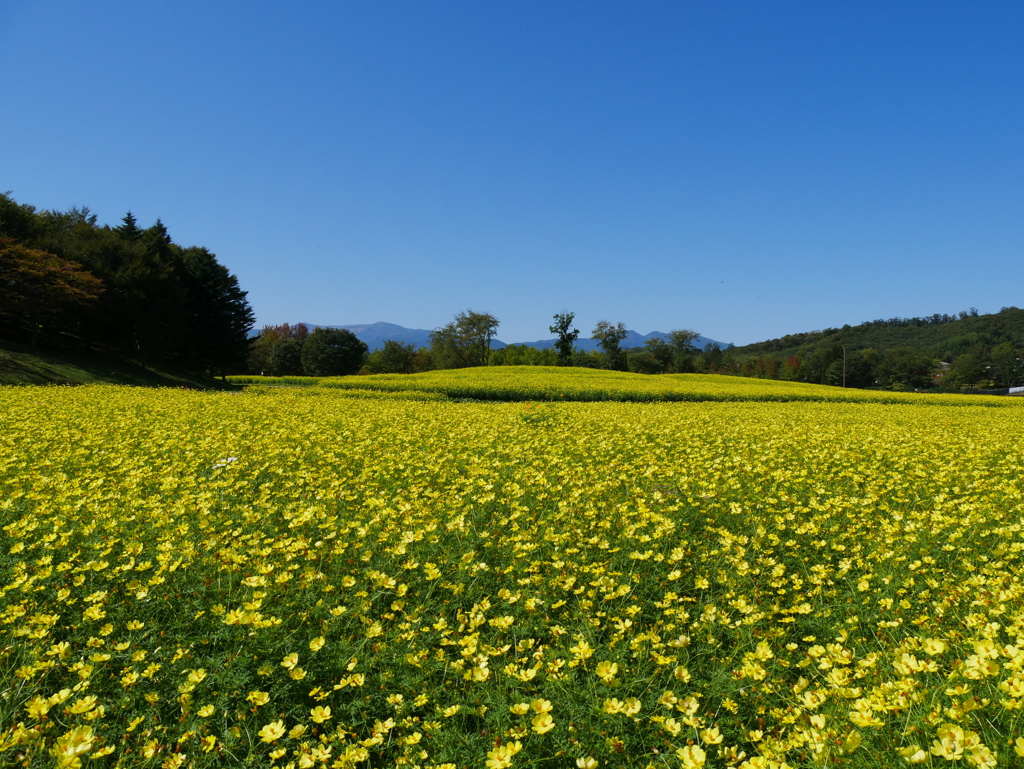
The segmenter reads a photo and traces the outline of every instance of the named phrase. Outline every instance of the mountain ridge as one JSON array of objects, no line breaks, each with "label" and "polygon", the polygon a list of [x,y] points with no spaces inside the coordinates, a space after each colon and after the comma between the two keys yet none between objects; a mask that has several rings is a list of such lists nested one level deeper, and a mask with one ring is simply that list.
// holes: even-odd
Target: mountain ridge
[{"label": "mountain ridge", "polygon": [[[371,324],[325,325],[305,323],[311,329],[320,327],[349,330],[368,346],[371,352],[381,348],[388,339],[420,347],[429,346],[431,330],[409,328],[387,322],[379,321]],[[647,334],[641,334],[629,329],[627,335],[621,346],[625,349],[641,347],[649,340],[658,338],[667,340],[669,335],[665,332],[653,331]],[[492,339],[492,349],[500,349],[514,344],[538,349],[549,349],[554,347],[555,338],[525,342],[507,343],[497,339]],[[585,351],[598,350],[598,341],[581,337],[574,343],[577,349]],[[716,344],[723,349],[731,345],[699,335],[694,343],[700,350],[711,344]]]}]

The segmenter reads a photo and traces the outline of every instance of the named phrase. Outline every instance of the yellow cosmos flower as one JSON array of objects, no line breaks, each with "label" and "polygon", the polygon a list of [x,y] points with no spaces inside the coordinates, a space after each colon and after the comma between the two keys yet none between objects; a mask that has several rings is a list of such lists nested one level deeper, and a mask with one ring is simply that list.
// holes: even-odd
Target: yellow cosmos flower
[{"label": "yellow cosmos flower", "polygon": [[661,705],[670,709],[673,708],[678,701],[678,699],[672,690],[666,690],[659,698],[658,703]]},{"label": "yellow cosmos flower", "polygon": [[81,714],[89,711],[96,707],[97,703],[97,697],[93,695],[88,695],[77,700],[67,711],[73,714]]},{"label": "yellow cosmos flower", "polygon": [[94,734],[91,726],[79,726],[60,736],[52,750],[52,754],[56,757],[58,766],[81,766],[79,757],[88,753],[91,749],[94,742]]},{"label": "yellow cosmos flower", "polygon": [[317,706],[310,711],[312,720],[316,723],[323,723],[331,718],[331,708],[328,706]]},{"label": "yellow cosmos flower", "polygon": [[289,670],[294,669],[298,663],[299,658],[297,653],[290,653],[284,657],[280,664],[283,667]]},{"label": "yellow cosmos flower", "polygon": [[259,691],[250,691],[246,698],[247,700],[257,707],[264,705],[271,699],[267,692]]},{"label": "yellow cosmos flower", "polygon": [[521,742],[517,740],[499,746],[487,753],[487,759],[485,763],[487,769],[504,769],[510,765],[513,757],[523,748]]},{"label": "yellow cosmos flower", "polygon": [[539,734],[544,734],[553,729],[555,725],[555,723],[551,715],[545,712],[546,713],[540,713],[534,716],[531,722],[533,731]]},{"label": "yellow cosmos flower", "polygon": [[950,761],[958,761],[963,757],[965,732],[958,724],[944,724],[938,730],[937,734],[938,738],[934,741],[930,752],[935,756],[944,758]]},{"label": "yellow cosmos flower", "polygon": [[605,683],[610,683],[614,680],[619,668],[617,663],[606,661],[602,661],[596,666],[595,675]]},{"label": "yellow cosmos flower", "polygon": [[283,721],[277,720],[266,725],[259,730],[258,735],[262,742],[271,743],[281,738],[285,733]]},{"label": "yellow cosmos flower", "polygon": [[701,731],[700,736],[701,740],[706,744],[711,745],[716,745],[721,743],[724,738],[717,727],[713,727]]},{"label": "yellow cosmos flower", "polygon": [[310,641],[309,645],[310,651],[316,652],[320,650],[326,644],[326,639],[322,636],[318,636]]},{"label": "yellow cosmos flower", "polygon": [[610,714],[615,714],[623,712],[625,708],[624,704],[616,698],[605,699],[603,705],[603,711]]},{"label": "yellow cosmos flower", "polygon": [[676,756],[679,758],[684,769],[699,769],[704,766],[706,759],[706,754],[704,750],[695,745],[690,745],[676,750]]},{"label": "yellow cosmos flower", "polygon": [[592,656],[595,650],[593,649],[585,639],[580,638],[574,646],[570,647],[569,651],[573,654],[575,659],[580,660],[585,660]]},{"label": "yellow cosmos flower", "polygon": [[211,704],[207,704],[200,707],[197,712],[200,717],[206,718],[212,715],[215,711],[215,707]]}]

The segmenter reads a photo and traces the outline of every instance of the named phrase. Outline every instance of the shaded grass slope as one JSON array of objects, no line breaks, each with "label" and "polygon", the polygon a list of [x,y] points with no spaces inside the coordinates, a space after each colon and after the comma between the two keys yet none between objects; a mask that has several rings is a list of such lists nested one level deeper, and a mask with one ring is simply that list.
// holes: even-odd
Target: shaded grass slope
[{"label": "shaded grass slope", "polygon": [[48,385],[115,384],[157,387],[185,387],[195,389],[235,389],[235,385],[210,378],[192,375],[166,368],[149,368],[116,356],[78,351],[33,349],[0,339],[0,385]]}]

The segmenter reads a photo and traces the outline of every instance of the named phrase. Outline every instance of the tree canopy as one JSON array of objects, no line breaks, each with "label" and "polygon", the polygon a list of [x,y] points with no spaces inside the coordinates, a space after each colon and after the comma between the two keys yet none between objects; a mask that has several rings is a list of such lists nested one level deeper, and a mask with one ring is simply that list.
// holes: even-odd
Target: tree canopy
[{"label": "tree canopy", "polygon": [[343,376],[358,373],[368,352],[367,345],[359,339],[350,330],[319,327],[315,329],[302,344],[301,355],[302,368],[306,374],[314,376]]},{"label": "tree canopy", "polygon": [[574,349],[574,344],[580,333],[578,329],[572,328],[572,324],[576,313],[569,312],[567,313],[559,313],[554,315],[554,322],[549,328],[549,332],[557,334],[557,338],[554,346],[558,356],[558,365],[568,365],[572,357]]},{"label": "tree canopy", "polygon": [[149,359],[157,359],[193,370],[224,374],[228,369],[240,370],[248,350],[248,333],[254,322],[252,310],[236,279],[207,248],[178,246],[160,219],[147,229],[140,228],[132,212],[127,213],[118,227],[97,224],[97,217],[84,207],[61,211],[40,210],[15,201],[10,193],[0,194],[0,272],[0,336],[64,346],[115,350],[130,354],[145,365]]},{"label": "tree canopy", "polygon": [[73,324],[77,313],[89,311],[103,292],[102,282],[76,262],[62,259],[54,254],[20,245],[11,238],[0,238],[0,316],[14,326],[22,329],[34,348],[41,328],[62,323]]},{"label": "tree canopy", "polygon": [[620,345],[627,335],[627,330],[624,324],[620,322],[614,325],[607,321],[603,320],[597,323],[592,333],[591,338],[597,341],[606,357],[608,368],[615,370],[626,370],[626,356]]},{"label": "tree canopy", "polygon": [[431,335],[431,350],[437,368],[462,368],[474,366],[486,366],[491,352],[491,342],[500,323],[494,315],[467,310],[456,315],[453,321],[446,325],[433,331]]}]

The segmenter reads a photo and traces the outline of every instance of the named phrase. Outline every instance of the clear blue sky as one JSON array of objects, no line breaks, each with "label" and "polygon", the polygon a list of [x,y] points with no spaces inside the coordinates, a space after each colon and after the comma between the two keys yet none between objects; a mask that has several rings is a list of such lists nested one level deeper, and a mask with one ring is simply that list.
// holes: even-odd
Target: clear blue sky
[{"label": "clear blue sky", "polygon": [[599,319],[622,322],[641,333],[683,327],[736,344],[876,318],[1024,304],[1024,5],[1019,2],[701,2],[361,1],[265,2],[0,0],[0,190],[43,209],[88,205],[103,223],[116,224],[130,208],[145,227],[162,217],[176,243],[210,247],[246,288],[260,324],[305,321],[321,324],[388,322],[433,329],[467,308],[496,314],[505,342],[546,338],[553,313],[572,310],[585,336]]}]

